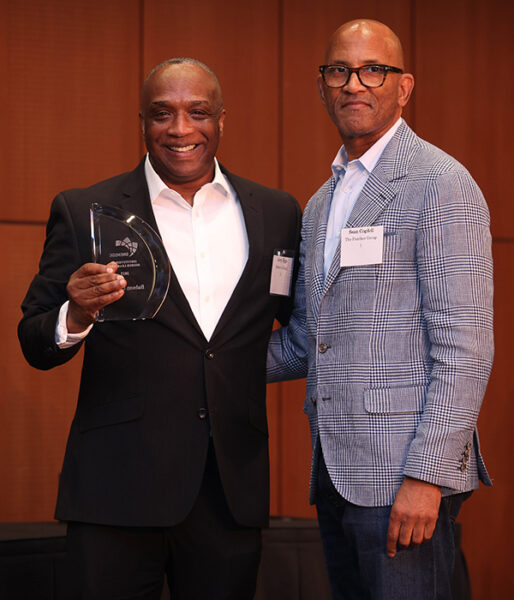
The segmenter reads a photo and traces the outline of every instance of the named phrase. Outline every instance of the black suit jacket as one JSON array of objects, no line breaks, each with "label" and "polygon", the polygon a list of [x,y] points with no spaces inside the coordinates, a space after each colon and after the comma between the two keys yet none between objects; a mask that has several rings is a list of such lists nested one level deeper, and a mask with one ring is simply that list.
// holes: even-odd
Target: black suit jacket
[{"label": "black suit jacket", "polygon": [[[77,409],[71,427],[60,481],[56,517],[60,519],[128,526],[168,526],[183,521],[194,503],[201,483],[210,435],[213,440],[222,482],[230,509],[238,523],[250,526],[265,526],[268,516],[269,494],[267,422],[265,400],[265,363],[267,346],[274,317],[285,323],[289,316],[290,301],[269,294],[272,258],[274,248],[298,248],[301,213],[297,202],[286,193],[266,188],[225,171],[241,202],[249,241],[249,255],[246,267],[209,343],[205,340],[174,274],[166,300],[154,320],[96,323],[87,337]],[[50,369],[74,357],[81,344],[65,351],[56,347],[54,334],[59,308],[67,298],[65,286],[72,272],[91,259],[89,209],[92,202],[116,206],[135,213],[156,228],[142,163],[133,171],[85,188],[60,193],[53,202],[39,272],[32,282],[22,305],[24,315],[19,325],[19,337],[27,362],[40,369]]]}]

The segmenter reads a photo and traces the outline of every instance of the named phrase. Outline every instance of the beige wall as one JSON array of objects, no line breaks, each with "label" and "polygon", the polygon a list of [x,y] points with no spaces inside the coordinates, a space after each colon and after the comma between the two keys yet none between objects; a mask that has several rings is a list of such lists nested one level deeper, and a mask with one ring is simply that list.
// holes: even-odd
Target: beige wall
[{"label": "beige wall", "polygon": [[[469,168],[481,186],[490,205],[493,225],[496,291],[496,363],[480,420],[482,446],[496,487],[478,491],[462,511],[464,546],[470,567],[475,600],[501,598],[513,585],[509,543],[514,533],[509,511],[512,494],[509,421],[513,418],[514,371],[508,345],[513,332],[508,313],[514,260],[513,198],[508,184],[511,154],[513,78],[511,65],[514,4],[509,0],[390,0],[361,0],[358,5],[340,0],[271,0],[179,3],[167,0],[0,0],[1,149],[0,174],[4,192],[0,200],[0,254],[4,271],[0,308],[2,331],[1,359],[0,446],[0,521],[51,520],[58,476],[76,395],[81,359],[47,373],[32,370],[23,360],[16,338],[19,305],[40,258],[50,200],[61,189],[85,185],[134,167],[143,150],[138,129],[138,93],[143,75],[156,63],[173,56],[194,56],[214,68],[223,86],[227,111],[226,128],[220,151],[221,160],[234,172],[292,192],[303,205],[326,177],[339,140],[317,96],[315,78],[328,36],[342,21],[361,16],[383,20],[399,33],[418,84],[405,117],[418,134],[453,154]],[[303,382],[270,385],[269,408],[272,462],[272,513],[308,517],[307,492],[310,451],[306,417],[302,414]]]}]

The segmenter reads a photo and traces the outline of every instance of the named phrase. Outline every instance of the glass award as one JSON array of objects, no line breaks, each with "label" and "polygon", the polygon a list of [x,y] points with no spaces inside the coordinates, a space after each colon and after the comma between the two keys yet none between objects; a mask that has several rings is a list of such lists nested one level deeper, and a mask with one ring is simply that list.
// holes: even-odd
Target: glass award
[{"label": "glass award", "polygon": [[171,270],[169,261],[162,240],[154,229],[139,217],[119,208],[93,203],[90,210],[90,218],[93,262],[105,264],[113,261],[118,264],[117,273],[123,275],[127,282],[123,297],[99,311],[97,321],[150,319],[156,315],[163,303],[169,287]]}]

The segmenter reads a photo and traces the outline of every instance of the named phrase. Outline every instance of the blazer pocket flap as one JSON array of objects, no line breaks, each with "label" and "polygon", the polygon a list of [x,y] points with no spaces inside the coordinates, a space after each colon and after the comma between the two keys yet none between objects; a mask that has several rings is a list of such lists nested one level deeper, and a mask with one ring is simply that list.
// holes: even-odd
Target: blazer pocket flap
[{"label": "blazer pocket flap", "polygon": [[128,397],[129,398],[118,399],[100,404],[89,405],[82,407],[78,410],[77,418],[79,429],[82,432],[95,428],[118,424],[135,420],[139,418],[143,415],[144,407],[144,401],[142,397],[138,396]]},{"label": "blazer pocket flap", "polygon": [[401,248],[401,236],[395,231],[384,231],[383,243],[384,247],[383,250],[384,254],[394,253],[399,251]]},{"label": "blazer pocket flap", "polygon": [[364,404],[366,412],[375,414],[388,413],[418,413],[423,410],[425,399],[425,386],[411,386],[407,387],[381,388],[368,389],[364,391]]}]

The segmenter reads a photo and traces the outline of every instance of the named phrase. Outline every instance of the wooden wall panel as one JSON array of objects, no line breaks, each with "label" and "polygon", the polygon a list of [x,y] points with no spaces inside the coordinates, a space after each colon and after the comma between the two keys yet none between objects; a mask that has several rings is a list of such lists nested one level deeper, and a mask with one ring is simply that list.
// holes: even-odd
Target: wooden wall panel
[{"label": "wooden wall panel", "polygon": [[220,5],[210,0],[199,0],[193,3],[179,3],[166,0],[144,1],[144,45],[143,62],[145,72],[166,59],[181,56],[187,56],[201,60],[214,70],[221,83],[227,112],[224,137],[220,146],[219,156],[228,169],[238,174],[274,187],[278,186],[278,131],[279,127],[278,62],[278,0],[258,0],[249,4],[236,0],[226,0],[221,11]]},{"label": "wooden wall panel", "polygon": [[140,38],[139,33],[139,0],[4,0],[0,6],[0,19],[4,31],[0,68],[3,89],[1,104],[2,153],[0,163],[0,176],[5,200],[0,203],[0,219],[19,220],[47,220],[49,200],[60,190],[89,184],[133,167],[139,157],[138,99]]},{"label": "wooden wall panel", "polygon": [[52,519],[56,500],[57,486],[68,431],[76,403],[81,357],[77,357],[70,364],[48,372],[36,371],[25,362],[18,343],[16,329],[21,316],[20,305],[36,269],[35,258],[40,254],[44,238],[43,226],[0,225],[0,256],[9,256],[9,260],[3,262],[3,292],[0,296],[0,330],[2,334],[2,343],[0,347],[0,376],[2,395],[0,406],[0,421],[2,428],[0,439],[0,479],[2,486],[0,497],[0,521],[40,521]]},{"label": "wooden wall panel", "polygon": [[1,42],[0,71],[3,83],[0,101],[3,139],[0,163],[0,176],[4,188],[0,205],[1,251],[9,260],[3,262],[7,277],[0,301],[2,334],[1,361],[2,398],[0,409],[3,428],[0,438],[0,479],[5,492],[0,497],[0,520],[48,520],[53,516],[58,478],[69,424],[76,403],[80,356],[67,366],[45,373],[34,370],[24,362],[16,337],[16,326],[21,314],[19,306],[37,266],[44,239],[43,225],[24,226],[20,223],[46,222],[52,196],[61,189],[89,184],[134,166],[140,157],[138,111],[140,37],[138,0],[78,0],[72,3],[61,0],[15,0],[0,3]]},{"label": "wooden wall panel", "polygon": [[514,3],[507,0],[491,0],[486,3],[476,0],[434,0],[430,3],[416,0],[416,112],[415,116],[418,134],[453,155],[468,168],[483,190],[491,210],[493,235],[503,237],[512,236],[512,200],[509,192],[514,124],[512,117],[512,99],[514,95],[514,78],[510,76],[513,49],[512,32],[514,25]]}]

